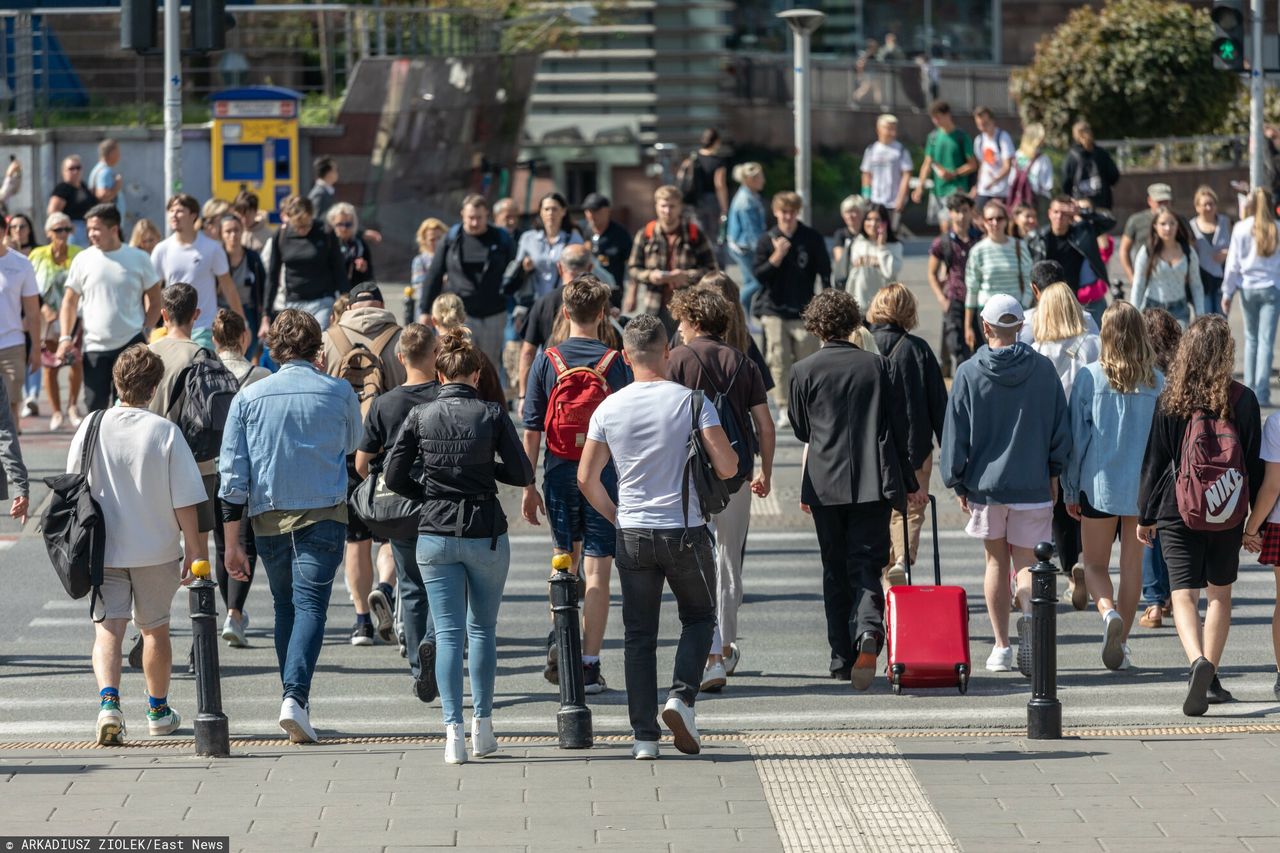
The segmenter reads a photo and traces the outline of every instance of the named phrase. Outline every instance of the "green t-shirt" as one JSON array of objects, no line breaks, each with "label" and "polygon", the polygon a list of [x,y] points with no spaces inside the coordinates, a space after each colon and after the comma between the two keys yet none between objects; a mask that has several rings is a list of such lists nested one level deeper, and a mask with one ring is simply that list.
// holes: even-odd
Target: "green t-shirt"
[{"label": "green t-shirt", "polygon": [[[935,164],[953,172],[965,164],[972,155],[972,142],[968,135],[957,127],[948,133],[936,127],[927,137],[924,152]],[[932,193],[940,200],[945,198],[956,192],[968,192],[970,176],[964,175],[948,179],[941,178],[935,169],[933,176]]]},{"label": "green t-shirt", "polygon": [[252,518],[252,523],[255,536],[270,536],[286,534],[322,521],[334,521],[344,524],[348,524],[348,507],[345,502],[331,507],[300,510],[270,510]]}]

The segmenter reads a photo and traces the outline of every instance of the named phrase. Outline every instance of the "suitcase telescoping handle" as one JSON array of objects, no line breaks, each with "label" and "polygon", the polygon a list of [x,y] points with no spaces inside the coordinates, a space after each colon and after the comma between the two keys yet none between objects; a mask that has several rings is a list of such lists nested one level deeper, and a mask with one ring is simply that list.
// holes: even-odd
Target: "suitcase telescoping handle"
[{"label": "suitcase telescoping handle", "polygon": [[[933,557],[935,585],[941,586],[940,560],[936,498],[931,493],[928,497],[930,506],[933,540]],[[903,551],[908,585],[912,584],[912,565],[910,555],[910,540],[908,519],[906,513],[903,513]]]}]

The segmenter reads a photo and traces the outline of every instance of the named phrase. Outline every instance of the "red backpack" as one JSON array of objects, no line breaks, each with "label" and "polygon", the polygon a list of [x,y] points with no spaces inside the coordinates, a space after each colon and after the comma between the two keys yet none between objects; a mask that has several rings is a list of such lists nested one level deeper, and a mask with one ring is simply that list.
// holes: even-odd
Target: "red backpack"
[{"label": "red backpack", "polygon": [[[1201,531],[1226,531],[1241,524],[1249,510],[1249,487],[1242,444],[1238,433],[1231,420],[1198,411],[1188,423],[1183,436],[1180,461],[1176,474],[1175,495],[1180,515],[1189,529]],[[1233,381],[1229,397],[1233,410],[1243,393],[1243,386]]]},{"label": "red backpack", "polygon": [[606,376],[618,352],[609,349],[594,366],[568,367],[557,348],[553,347],[545,351],[555,370],[556,378],[549,395],[546,419],[546,438],[548,451],[561,458],[576,461],[581,459],[592,414],[611,392]]}]

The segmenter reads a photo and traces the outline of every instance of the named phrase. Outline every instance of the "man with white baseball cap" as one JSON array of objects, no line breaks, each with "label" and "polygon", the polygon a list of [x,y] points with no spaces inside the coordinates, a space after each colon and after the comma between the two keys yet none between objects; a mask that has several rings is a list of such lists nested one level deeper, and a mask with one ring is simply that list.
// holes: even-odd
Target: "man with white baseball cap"
[{"label": "man with white baseball cap", "polygon": [[986,344],[957,368],[947,411],[941,445],[941,473],[946,486],[956,491],[962,508],[971,515],[965,532],[984,541],[986,553],[985,597],[996,643],[986,665],[989,671],[1009,671],[1013,662],[1008,631],[1010,550],[1018,572],[1017,585],[1024,612],[1019,619],[1019,670],[1030,676],[1030,566],[1035,562],[1033,547],[1041,541],[1052,541],[1052,518],[1058,478],[1066,463],[1071,441],[1066,399],[1052,362],[1017,339],[1025,318],[1021,303],[1011,295],[997,294],[989,299],[980,314]]}]

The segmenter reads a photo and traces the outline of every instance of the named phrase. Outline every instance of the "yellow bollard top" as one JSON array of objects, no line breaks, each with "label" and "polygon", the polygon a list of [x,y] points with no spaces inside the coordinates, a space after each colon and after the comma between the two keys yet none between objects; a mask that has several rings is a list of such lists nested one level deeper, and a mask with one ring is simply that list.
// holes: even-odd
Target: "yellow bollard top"
[{"label": "yellow bollard top", "polygon": [[191,572],[194,577],[204,580],[209,578],[211,571],[209,560],[195,560],[192,565]]},{"label": "yellow bollard top", "polygon": [[558,554],[552,557],[551,568],[555,571],[569,571],[572,566],[572,556],[568,554]]},{"label": "yellow bollard top", "polygon": [[411,286],[406,286],[403,291],[404,298],[413,298],[414,291]]}]

